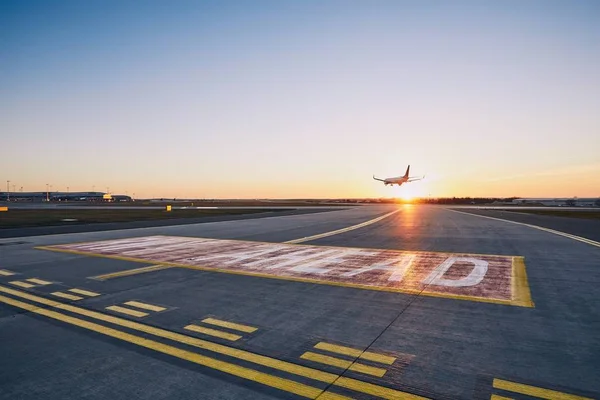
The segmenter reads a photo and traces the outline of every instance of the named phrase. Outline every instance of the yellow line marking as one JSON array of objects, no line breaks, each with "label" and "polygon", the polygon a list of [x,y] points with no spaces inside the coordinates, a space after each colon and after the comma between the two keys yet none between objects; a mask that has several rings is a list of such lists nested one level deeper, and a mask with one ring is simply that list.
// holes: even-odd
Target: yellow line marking
[{"label": "yellow line marking", "polygon": [[490,400],[515,400],[512,398],[506,397],[493,394],[492,394],[490,398]]},{"label": "yellow line marking", "polygon": [[512,261],[512,289],[511,287],[513,304],[525,307],[533,307],[535,306],[532,300],[523,257],[514,257]]},{"label": "yellow line marking", "polygon": [[172,268],[172,265],[153,265],[150,266],[133,269],[115,272],[91,277],[91,279],[101,280],[105,280],[134,275],[157,271]]},{"label": "yellow line marking", "polygon": [[495,378],[493,382],[493,388],[499,389],[518,393],[531,396],[549,400],[593,400],[593,399],[585,397],[568,394],[561,392],[548,389],[539,388],[534,386],[507,381]]},{"label": "yellow line marking", "polygon": [[294,244],[306,242],[343,233],[364,227],[373,224],[382,220],[401,211],[401,208],[379,217],[369,220],[365,222],[344,228],[311,236],[305,237],[284,242],[282,243],[290,244]]},{"label": "yellow line marking", "polygon": [[535,225],[508,220],[495,217],[488,216],[476,214],[449,209],[446,210],[450,211],[473,216],[495,220],[529,227],[557,235],[565,237],[588,244],[593,246],[600,247],[600,242],[563,232],[539,226]]},{"label": "yellow line marking", "polygon": [[271,368],[323,382],[347,388],[369,394],[382,393],[381,397],[388,399],[400,399],[427,400],[427,398],[388,388],[364,382],[351,378],[340,378],[338,375],[265,356],[189,336],[102,313],[85,309],[69,304],[62,303],[3,286],[0,286],[0,292],[9,294],[60,309],[124,327],[206,350]]},{"label": "yellow line marking", "polygon": [[[205,356],[138,336],[73,317],[54,311],[49,310],[9,298],[0,295],[0,302],[76,326],[127,342],[213,369],[249,380],[253,381],[307,398],[316,398],[322,393],[321,389],[296,382],[288,379],[282,378]],[[349,399],[339,395],[331,398],[344,399]]]},{"label": "yellow line marking", "polygon": [[258,328],[240,324],[224,321],[213,318],[207,318],[201,321],[204,323],[211,324],[240,331],[250,333],[255,332]]},{"label": "yellow line marking", "polygon": [[16,281],[11,281],[10,284],[18,286],[25,288],[30,288],[35,286],[35,285],[27,283],[28,282]]},{"label": "yellow line marking", "polygon": [[416,395],[391,389],[377,385],[346,377],[339,377],[334,384],[341,387],[375,396],[389,400],[422,400],[427,398]]},{"label": "yellow line marking", "polygon": [[306,352],[300,356],[300,358],[311,361],[333,366],[338,367],[344,369],[348,368],[350,370],[370,375],[379,377],[383,377],[387,371],[385,369],[373,367],[367,365],[354,362],[311,352]]},{"label": "yellow line marking", "polygon": [[51,293],[51,294],[58,297],[65,298],[71,300],[79,300],[83,299],[83,297],[77,296],[71,294],[60,292],[55,292]]},{"label": "yellow line marking", "polygon": [[49,285],[53,283],[43,280],[35,278],[29,278],[31,279],[26,279],[26,281],[39,285]]},{"label": "yellow line marking", "polygon": [[74,289],[69,289],[69,291],[75,293],[80,294],[86,296],[93,297],[100,296],[100,294],[98,293],[85,290],[81,289],[73,288]]},{"label": "yellow line marking", "polygon": [[319,342],[314,348],[346,355],[371,361],[373,361],[390,365],[396,361],[396,358],[379,354],[373,352],[365,351],[343,346],[331,344],[324,342]]},{"label": "yellow line marking", "polygon": [[158,312],[166,310],[168,308],[153,305],[140,302],[136,301],[129,301],[124,303],[124,304],[135,307],[147,310]]},{"label": "yellow line marking", "polygon": [[10,276],[15,275],[15,273],[11,271],[2,269],[0,271],[0,275],[3,276]]},{"label": "yellow line marking", "polygon": [[[188,269],[213,272],[280,280],[302,282],[359,289],[398,293],[410,294],[441,298],[447,298],[497,304],[519,306],[525,305],[515,303],[511,300],[489,298],[466,295],[458,295],[399,288],[379,287],[345,282],[325,281],[312,278],[302,277],[279,276],[248,271],[234,270],[189,265],[170,262],[164,262],[163,264],[170,267],[176,267]],[[47,247],[35,247],[36,249],[73,254],[143,263],[148,263],[152,262],[151,260],[129,257],[102,254],[66,249]],[[427,253],[448,254],[455,254],[479,256],[494,256],[494,255],[463,253],[426,252],[412,251],[410,253],[423,254]],[[318,247],[326,248],[339,249],[345,247],[322,246]],[[508,255],[498,255],[502,257],[516,257]],[[308,246],[300,244],[297,246]]]},{"label": "yellow line marking", "polygon": [[196,325],[192,325],[184,326],[184,329],[208,335],[225,339],[232,341],[239,340],[242,336],[225,332]]},{"label": "yellow line marking", "polygon": [[116,312],[117,312],[137,317],[143,317],[148,315],[148,313],[141,312],[136,310],[133,310],[115,305],[113,306],[106,307],[106,309]]}]

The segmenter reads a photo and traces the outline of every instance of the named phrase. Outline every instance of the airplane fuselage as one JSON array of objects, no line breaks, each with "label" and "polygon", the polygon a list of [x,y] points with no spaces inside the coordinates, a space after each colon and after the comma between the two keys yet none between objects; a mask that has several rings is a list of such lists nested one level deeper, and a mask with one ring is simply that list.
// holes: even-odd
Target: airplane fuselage
[{"label": "airplane fuselage", "polygon": [[395,177],[391,178],[388,178],[384,180],[384,184],[387,186],[388,185],[393,185],[395,184],[399,186],[408,181],[408,178],[404,177]]}]

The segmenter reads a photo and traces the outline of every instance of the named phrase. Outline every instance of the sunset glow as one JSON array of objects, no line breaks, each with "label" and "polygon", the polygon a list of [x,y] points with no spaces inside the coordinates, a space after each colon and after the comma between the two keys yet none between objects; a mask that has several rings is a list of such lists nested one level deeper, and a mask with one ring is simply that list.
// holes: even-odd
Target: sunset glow
[{"label": "sunset glow", "polygon": [[[146,197],[208,198],[332,198],[460,196],[600,197],[600,73],[599,25],[593,3],[497,2],[396,2],[365,2],[231,2],[217,3],[191,2],[172,7],[116,2],[93,2],[74,7],[58,2],[6,2],[0,6],[3,37],[0,48],[3,76],[0,89],[0,185],[9,180],[16,190],[43,191],[48,183],[55,190],[95,190]],[[371,179],[373,174],[386,177],[402,175],[410,163],[412,175],[426,175],[426,180],[391,188]]]}]

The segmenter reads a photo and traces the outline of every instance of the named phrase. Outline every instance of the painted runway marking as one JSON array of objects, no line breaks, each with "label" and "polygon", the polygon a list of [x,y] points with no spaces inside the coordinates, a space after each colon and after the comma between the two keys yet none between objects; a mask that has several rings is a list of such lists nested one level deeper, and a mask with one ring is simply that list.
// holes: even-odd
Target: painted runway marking
[{"label": "painted runway marking", "polygon": [[13,272],[8,270],[2,269],[0,269],[0,276],[10,276],[15,275],[17,274]]},{"label": "painted runway marking", "polygon": [[525,226],[557,235],[565,237],[597,247],[600,247],[600,242],[578,236],[555,230],[535,225],[508,220],[495,217],[488,216],[470,213],[451,209],[446,209],[449,211],[484,218]]},{"label": "painted runway marking", "polygon": [[493,303],[529,307],[533,307],[522,257],[499,255],[482,255],[333,247],[167,236],[144,237],[42,247],[42,249],[125,260],[202,270],[341,286]]},{"label": "painted runway marking", "polygon": [[373,224],[382,220],[399,212],[401,210],[399,209],[378,217],[365,222],[348,227],[336,230],[315,235],[292,240],[284,242],[290,244],[296,244],[314,240],[335,235],[343,233],[364,227]]},{"label": "painted runway marking", "polygon": [[[122,327],[152,335],[240,360],[329,384],[369,395],[376,398],[390,399],[427,400],[427,398],[352,378],[344,377],[331,373],[247,351],[223,345],[117,317],[48,299],[6,287],[0,286],[0,292],[31,301]],[[301,388],[316,389],[316,388],[287,379],[259,372],[255,370],[189,352],[138,336],[133,335],[46,309],[35,305],[0,296],[0,302],[100,333],[177,357],[230,374],[293,393],[299,394],[294,385],[289,388],[281,384],[290,382],[297,385]],[[328,399],[343,398],[330,392],[324,392],[320,388],[317,392],[311,392],[310,398]],[[196,355],[203,358],[191,358]]]},{"label": "painted runway marking", "polygon": [[172,268],[172,266],[162,265],[154,265],[150,266],[133,269],[127,270],[112,273],[91,277],[91,279],[102,280],[106,280],[128,276],[136,275],[146,273],[167,269]]},{"label": "painted runway marking", "polygon": [[70,293],[61,292],[59,291],[51,293],[51,295],[75,301],[81,300],[87,297],[95,297],[101,294],[81,289],[74,288],[72,289],[68,289],[68,291],[73,293],[77,293],[79,295],[75,295]]},{"label": "painted runway marking", "polygon": [[498,389],[530,396],[543,399],[552,400],[594,400],[589,398],[565,393],[553,390],[541,388],[529,385],[507,381],[505,380],[495,378],[493,382],[493,387]]},{"label": "painted runway marking", "polygon": [[52,292],[51,295],[75,301],[81,300],[84,298],[79,296],[78,296],[67,293],[61,292]]},{"label": "painted runway marking", "polygon": [[212,318],[207,318],[201,321],[204,323],[210,324],[227,328],[240,331],[242,332],[251,333],[255,332],[258,328],[253,327],[236,323],[229,322]]},{"label": "painted runway marking", "polygon": [[26,282],[18,281],[12,281],[8,283],[10,284],[25,288],[31,288],[36,286],[34,285]]},{"label": "painted runway marking", "polygon": [[234,334],[213,329],[204,327],[197,325],[191,324],[184,327],[184,329],[211,336],[220,338],[232,341],[236,341],[242,338],[242,336]]},{"label": "painted runway marking", "polygon": [[[167,307],[163,307],[138,301],[132,300],[121,304],[129,306],[124,308],[122,305],[115,305],[107,307],[105,309],[116,312],[141,318],[151,315],[145,311],[152,311],[158,313],[167,310]],[[133,309],[127,307],[131,307],[137,308],[139,310]],[[140,309],[144,311],[139,311]]]},{"label": "painted runway marking", "polygon": [[128,301],[124,303],[126,305],[151,311],[160,312],[166,310],[167,308],[159,306],[149,304],[136,301]]},{"label": "painted runway marking", "polygon": [[53,284],[51,282],[40,279],[34,278],[30,278],[25,280],[36,285],[40,285],[40,286]]},{"label": "painted runway marking", "polygon": [[69,289],[69,291],[75,293],[86,296],[91,297],[101,296],[99,295],[101,294],[94,292],[90,291],[81,289],[73,288],[74,289]]},{"label": "painted runway marking", "polygon": [[132,316],[139,317],[144,317],[150,314],[143,312],[126,308],[124,307],[113,305],[114,306],[110,306],[106,307],[106,309],[112,311]]},{"label": "painted runway marking", "polygon": [[361,358],[365,360],[377,362],[390,365],[396,361],[396,358],[376,353],[352,348],[344,346],[337,345],[324,342],[319,342],[314,348],[318,349],[350,356],[356,358]]},{"label": "painted runway marking", "polygon": [[306,352],[299,357],[306,360],[324,364],[361,373],[378,377],[383,377],[387,371],[386,369],[378,368],[355,362],[338,358],[311,352]]},{"label": "painted runway marking", "polygon": [[[232,341],[236,341],[242,338],[240,335],[194,324],[191,324],[184,327],[185,329],[199,333]],[[246,333],[254,333],[258,328],[236,323],[221,320],[214,318],[205,318],[200,323],[211,325]]]}]

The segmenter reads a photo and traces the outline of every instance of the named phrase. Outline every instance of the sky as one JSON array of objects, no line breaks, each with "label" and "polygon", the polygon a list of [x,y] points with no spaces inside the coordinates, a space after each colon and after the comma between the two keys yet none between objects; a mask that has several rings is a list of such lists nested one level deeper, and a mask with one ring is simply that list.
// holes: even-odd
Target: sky
[{"label": "sky", "polygon": [[[53,190],[102,191],[146,197],[213,198],[339,198],[437,196],[599,197],[600,187],[600,3],[596,1],[430,1],[351,1],[130,1],[0,1],[0,187],[10,179],[10,190],[43,191],[49,183]],[[409,163],[412,175],[426,175],[423,181],[391,188],[371,178],[401,176]]]}]

